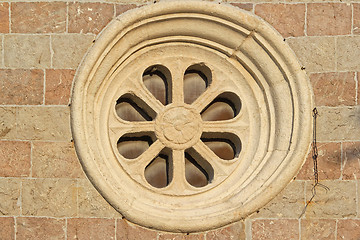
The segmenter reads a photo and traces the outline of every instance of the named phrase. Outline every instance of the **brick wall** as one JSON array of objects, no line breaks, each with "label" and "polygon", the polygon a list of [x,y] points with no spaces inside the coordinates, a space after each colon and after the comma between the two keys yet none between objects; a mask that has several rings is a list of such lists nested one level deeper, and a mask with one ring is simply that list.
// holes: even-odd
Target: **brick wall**
[{"label": "brick wall", "polygon": [[227,1],[236,6],[252,12],[264,18],[280,32],[294,51],[305,68],[311,81],[319,114],[318,122],[319,172],[320,182],[331,189],[327,192],[321,188],[303,216],[299,219],[306,201],[310,200],[313,177],[311,156],[307,161],[295,179],[274,199],[256,213],[244,220],[221,229],[195,234],[170,234],[146,229],[127,222],[97,193],[84,174],[74,151],[69,124],[69,102],[71,85],[77,66],[97,35],[111,19],[129,9],[154,2],[123,0],[115,3],[104,0],[99,2],[8,2],[0,0],[0,7],[0,239],[135,239],[304,239],[360,239],[360,141],[359,73],[360,69],[360,5],[359,1],[317,0],[261,0]]}]

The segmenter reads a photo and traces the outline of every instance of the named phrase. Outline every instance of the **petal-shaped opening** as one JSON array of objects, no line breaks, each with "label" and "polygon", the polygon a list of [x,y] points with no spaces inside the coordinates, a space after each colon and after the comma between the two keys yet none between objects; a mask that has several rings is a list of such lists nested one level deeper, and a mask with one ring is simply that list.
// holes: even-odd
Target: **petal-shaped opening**
[{"label": "petal-shaped opening", "polygon": [[214,171],[211,165],[196,152],[192,149],[188,149],[185,153],[185,175],[187,182],[191,185],[195,187],[203,187],[209,184],[213,179],[214,175]]},{"label": "petal-shaped opening", "polygon": [[208,67],[203,64],[198,64],[190,66],[185,72],[184,79],[184,102],[188,104],[190,104],[194,102],[202,93],[204,93],[207,88],[211,83],[212,79],[212,75],[211,71]]},{"label": "petal-shaped opening", "polygon": [[171,103],[171,74],[169,70],[165,67],[161,65],[155,65],[146,69],[143,74],[143,82],[146,88],[153,94],[155,98],[161,102],[164,105]]},{"label": "petal-shaped opening", "polygon": [[201,116],[203,121],[219,121],[232,119],[238,115],[241,109],[241,102],[239,97],[235,94],[231,92],[224,92],[217,97],[201,112]]},{"label": "petal-shaped opening", "polygon": [[163,152],[161,152],[158,156],[151,161],[145,169],[144,175],[148,183],[154,187],[158,188],[162,188],[168,186],[171,180],[169,174],[169,155]]},{"label": "petal-shaped opening", "polygon": [[134,159],[138,157],[147,150],[150,146],[155,140],[155,136],[154,133],[146,132],[142,132],[138,133],[132,133],[126,134],[121,137],[120,138],[117,143],[117,147],[120,154],[125,158],[130,159]]},{"label": "petal-shaped opening", "polygon": [[149,121],[153,120],[156,116],[156,113],[143,101],[135,95],[128,93],[129,94],[125,94],[118,99],[116,103],[115,109],[118,116],[122,119],[128,121]]},{"label": "petal-shaped opening", "polygon": [[235,134],[229,133],[203,133],[201,137],[201,139],[204,143],[206,145],[220,158],[224,160],[231,160],[238,157],[240,153],[241,149],[241,142],[239,138]]}]

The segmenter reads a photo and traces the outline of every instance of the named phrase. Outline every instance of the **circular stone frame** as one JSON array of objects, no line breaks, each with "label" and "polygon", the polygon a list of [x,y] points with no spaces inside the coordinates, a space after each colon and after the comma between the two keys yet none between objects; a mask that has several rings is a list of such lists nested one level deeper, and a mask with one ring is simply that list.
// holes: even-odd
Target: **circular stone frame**
[{"label": "circular stone frame", "polygon": [[[312,124],[311,120],[312,98],[310,83],[292,51],[281,36],[267,23],[255,15],[226,4],[197,1],[170,1],[157,3],[129,11],[113,20],[103,31],[86,55],[77,72],[73,88],[71,108],[71,125],[77,154],[89,179],[104,198],[127,219],[143,226],[171,232],[195,232],[217,228],[244,218],[264,205],[279,193],[294,177],[304,162],[311,142]],[[141,56],[155,50],[160,51],[159,56],[181,57],[181,53],[170,50],[173,45],[182,47],[187,46],[205,53],[199,56],[193,53],[194,63],[206,61],[207,54],[217,56],[211,59],[217,63],[208,66],[214,71],[222,71],[234,87],[242,91],[243,108],[247,114],[249,125],[248,139],[242,142],[242,152],[239,157],[237,165],[214,185],[200,191],[195,190],[176,195],[146,186],[126,169],[126,161],[113,151],[113,129],[111,117],[113,107],[123,88],[132,83],[128,78],[133,72],[133,66],[151,65],[151,57],[141,62]],[[161,63],[154,56],[152,65]],[[237,124],[229,126],[236,130]],[[125,131],[114,136],[120,137]],[[250,96],[247,102],[247,91]]]}]

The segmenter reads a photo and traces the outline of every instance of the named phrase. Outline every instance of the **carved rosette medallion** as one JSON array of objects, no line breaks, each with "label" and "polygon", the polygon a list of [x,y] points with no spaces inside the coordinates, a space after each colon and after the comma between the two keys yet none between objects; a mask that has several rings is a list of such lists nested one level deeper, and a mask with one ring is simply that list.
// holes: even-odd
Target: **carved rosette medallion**
[{"label": "carved rosette medallion", "polygon": [[169,1],[146,6],[125,13],[110,23],[99,36],[79,67],[74,84],[71,109],[71,124],[77,154],[88,177],[104,198],[127,219],[144,226],[172,232],[192,232],[212,229],[240,220],[260,208],[280,192],[293,178],[303,163],[308,151],[311,139],[311,120],[312,98],[309,81],[292,51],[275,30],[261,19],[250,13],[225,4],[197,1]]}]

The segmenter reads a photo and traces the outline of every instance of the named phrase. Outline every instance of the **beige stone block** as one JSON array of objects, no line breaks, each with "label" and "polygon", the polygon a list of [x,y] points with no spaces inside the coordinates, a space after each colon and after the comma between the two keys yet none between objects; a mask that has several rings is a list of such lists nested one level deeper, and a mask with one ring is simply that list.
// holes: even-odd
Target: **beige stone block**
[{"label": "beige stone block", "polygon": [[20,193],[21,183],[19,179],[9,178],[0,178],[0,216],[3,215],[19,215],[20,213]]},{"label": "beige stone block", "polygon": [[360,120],[359,122],[360,115],[360,106],[355,106],[353,107],[333,107],[335,108],[319,107],[317,108],[319,113],[317,123],[317,141],[332,141],[355,140],[360,140]]},{"label": "beige stone block", "polygon": [[335,71],[335,37],[301,37],[297,38],[288,39],[287,41],[290,46],[293,50],[300,61],[304,66],[307,72]]},{"label": "beige stone block", "polygon": [[26,107],[18,108],[17,121],[18,126],[17,128],[18,138],[21,139],[44,140],[69,141],[71,140],[70,123],[70,114],[69,107],[60,107]]},{"label": "beige stone block", "polygon": [[16,240],[26,240],[31,239],[42,240],[46,240],[65,239],[65,234],[66,226],[65,219],[43,218],[44,217],[39,218],[29,217],[17,217],[16,232]]},{"label": "beige stone block", "polygon": [[51,41],[53,53],[53,68],[69,68],[76,69],[87,50],[91,46],[93,41],[96,37],[94,35],[72,34],[68,34],[64,35],[53,35]]},{"label": "beige stone block", "polygon": [[[356,181],[331,181],[327,180],[325,181],[321,181],[320,183],[326,186],[329,190],[324,189],[320,186],[316,188],[316,195],[308,206],[305,213],[305,217],[326,219],[329,218],[344,218],[355,217],[357,212],[356,199]],[[312,196],[312,192],[313,184],[310,180],[306,185],[306,198],[307,202]]]},{"label": "beige stone block", "polygon": [[0,139],[15,139],[16,137],[16,108],[14,107],[0,107],[0,117],[1,115],[0,122]]},{"label": "beige stone block", "polygon": [[305,220],[301,220],[301,239],[312,240],[322,240],[335,239],[336,225],[336,220],[322,219],[303,219]]},{"label": "beige stone block", "polygon": [[2,68],[4,67],[3,63],[4,65],[3,60],[3,37],[1,34],[0,39],[0,67]]},{"label": "beige stone block", "polygon": [[360,51],[360,36],[355,36],[351,37],[346,36],[342,37],[338,37],[337,42],[337,47],[336,45],[337,51],[337,70],[339,71],[356,70],[360,70],[360,57],[359,59]]},{"label": "beige stone block", "polygon": [[23,215],[38,216],[65,217],[73,217],[77,215],[77,184],[76,180],[64,179],[29,179],[23,181],[22,204],[22,211]]},{"label": "beige stone block", "polygon": [[79,180],[78,197],[78,215],[81,217],[100,217],[117,218],[121,218],[121,215],[105,200],[87,179]]},{"label": "beige stone block", "polygon": [[358,197],[357,202],[358,206],[357,210],[358,208],[357,217],[360,218],[360,193],[359,195],[360,191],[360,180],[358,180],[357,183],[357,194],[358,192],[357,199]]},{"label": "beige stone block", "polygon": [[76,155],[73,143],[67,142],[33,142],[32,159],[32,169],[33,177],[48,178],[80,178],[85,176],[83,172],[79,161]]},{"label": "beige stone block", "polygon": [[6,67],[19,68],[46,68],[50,67],[51,63],[50,44],[49,36],[39,35],[5,35],[4,40],[4,63]]},{"label": "beige stone block", "polygon": [[303,210],[304,206],[304,181],[293,181],[281,192],[272,200],[266,205],[257,212],[252,215],[251,218],[296,218],[300,216]]}]

